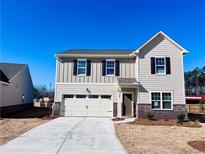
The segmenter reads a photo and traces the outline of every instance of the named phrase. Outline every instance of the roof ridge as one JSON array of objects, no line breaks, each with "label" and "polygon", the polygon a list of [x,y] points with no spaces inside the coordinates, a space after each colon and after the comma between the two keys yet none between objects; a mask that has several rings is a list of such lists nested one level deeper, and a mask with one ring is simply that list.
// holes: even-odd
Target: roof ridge
[{"label": "roof ridge", "polygon": [[0,62],[0,64],[4,64],[15,65],[27,65],[29,64],[24,64],[20,63],[22,64],[16,63],[12,63],[4,62]]}]

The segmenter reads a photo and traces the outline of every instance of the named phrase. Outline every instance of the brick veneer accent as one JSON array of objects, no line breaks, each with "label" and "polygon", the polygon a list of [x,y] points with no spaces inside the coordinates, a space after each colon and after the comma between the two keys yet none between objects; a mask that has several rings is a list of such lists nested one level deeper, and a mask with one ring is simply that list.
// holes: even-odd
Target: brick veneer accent
[{"label": "brick veneer accent", "polygon": [[179,113],[184,113],[187,117],[187,113],[186,106],[184,105],[179,104],[177,105],[178,104],[173,105],[173,110],[152,110],[151,104],[138,104],[137,107],[138,112],[137,117],[140,118],[145,118],[145,114],[146,112],[150,112],[154,114],[154,119],[175,119],[178,112]]},{"label": "brick veneer accent", "polygon": [[117,117],[117,102],[114,102],[113,105],[113,117]]}]

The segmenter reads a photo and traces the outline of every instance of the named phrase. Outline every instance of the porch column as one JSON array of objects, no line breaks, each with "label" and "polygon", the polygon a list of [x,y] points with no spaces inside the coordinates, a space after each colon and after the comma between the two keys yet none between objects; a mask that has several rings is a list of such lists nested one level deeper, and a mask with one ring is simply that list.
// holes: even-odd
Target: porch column
[{"label": "porch column", "polygon": [[121,99],[122,93],[121,95],[122,91],[121,93],[121,88],[119,85],[117,93],[117,105],[118,103],[117,108],[118,111],[117,112],[117,117],[122,117],[122,97]]}]

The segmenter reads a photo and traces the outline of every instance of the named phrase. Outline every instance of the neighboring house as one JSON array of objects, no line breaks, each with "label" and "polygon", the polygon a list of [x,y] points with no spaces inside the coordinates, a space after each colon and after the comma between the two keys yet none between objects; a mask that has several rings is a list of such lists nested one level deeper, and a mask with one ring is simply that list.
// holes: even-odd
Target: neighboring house
[{"label": "neighboring house", "polygon": [[135,117],[140,118],[144,117],[146,112],[152,112],[156,118],[175,118],[177,112],[182,112],[186,113],[185,102],[184,76],[183,61],[183,56],[188,52],[165,34],[163,32],[159,32],[139,48],[135,50],[68,50],[56,55],[56,76],[55,99],[56,102],[60,102],[60,110],[61,116],[83,116],[106,117]]},{"label": "neighboring house", "polygon": [[16,111],[25,108],[29,106],[32,106],[33,102],[33,86],[32,81],[29,70],[28,65],[22,64],[1,63],[0,63],[0,106],[1,114],[4,114]]}]

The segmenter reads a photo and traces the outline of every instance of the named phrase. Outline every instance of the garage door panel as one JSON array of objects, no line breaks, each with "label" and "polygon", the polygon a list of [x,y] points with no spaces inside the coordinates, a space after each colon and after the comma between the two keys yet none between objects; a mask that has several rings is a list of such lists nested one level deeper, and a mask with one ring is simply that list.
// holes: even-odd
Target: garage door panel
[{"label": "garage door panel", "polygon": [[65,98],[64,104],[65,102],[64,106],[65,104],[65,116],[73,116],[73,115],[75,111],[75,103],[73,98]]},{"label": "garage door panel", "polygon": [[102,98],[101,100],[100,107],[100,114],[101,116],[112,117],[113,103],[111,98],[105,99]]},{"label": "garage door panel", "polygon": [[65,116],[74,116],[75,112],[67,111],[65,112]]},{"label": "garage door panel", "polygon": [[101,113],[100,111],[100,116],[103,117],[112,117],[112,110],[111,112],[109,111],[102,111]]},{"label": "garage door panel", "polygon": [[95,116],[100,116],[100,112],[98,111],[88,111],[87,114],[88,116],[92,116],[97,117]]},{"label": "garage door panel", "polygon": [[83,111],[76,111],[74,115],[75,116],[87,116],[87,112]]}]

